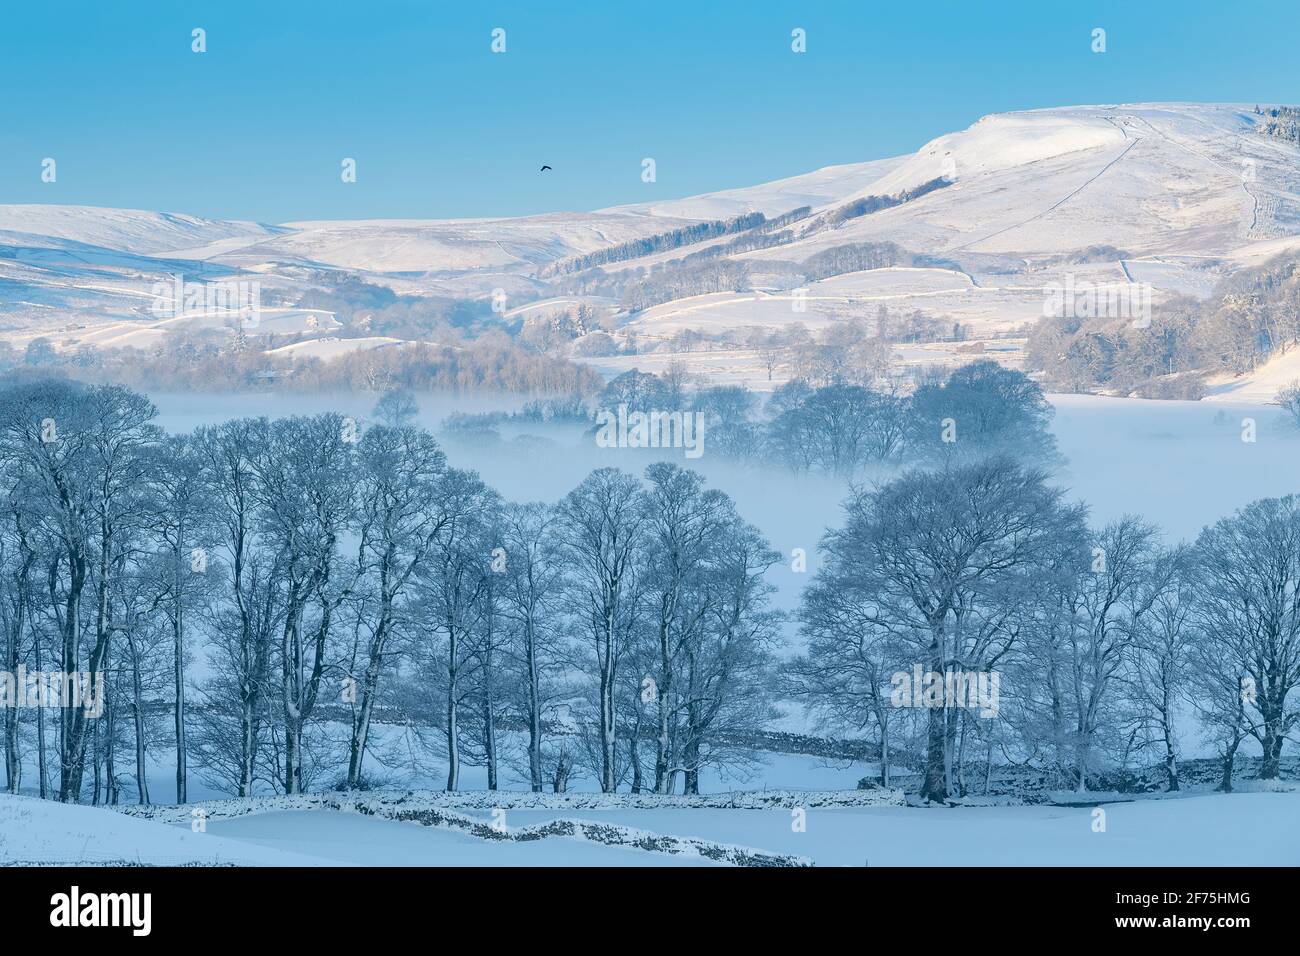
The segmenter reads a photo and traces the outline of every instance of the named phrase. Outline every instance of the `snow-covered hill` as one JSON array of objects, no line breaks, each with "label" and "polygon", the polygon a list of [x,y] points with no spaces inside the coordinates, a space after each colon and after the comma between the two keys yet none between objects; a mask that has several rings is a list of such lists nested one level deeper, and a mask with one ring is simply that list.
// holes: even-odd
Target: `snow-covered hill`
[{"label": "snow-covered hill", "polygon": [[1031,254],[1072,249],[1103,242],[1137,252],[1221,254],[1255,240],[1293,235],[1300,230],[1300,149],[1258,134],[1252,108],[1244,105],[1136,104],[1067,107],[988,115],[965,130],[938,137],[909,156],[829,167],[778,181],[679,199],[650,201],[588,212],[560,212],[514,219],[307,221],[278,225],[209,220],[174,214],[88,207],[24,205],[0,206],[0,231],[70,240],[125,252],[196,259],[232,257],[315,262],[368,272],[453,272],[486,268],[520,269],[694,222],[758,211],[772,217],[804,205],[826,210],[863,196],[892,194],[941,176],[955,180],[954,185],[896,209],[861,218],[833,231],[835,235],[792,250],[803,256],[825,242],[884,235],[929,253],[960,249]]},{"label": "snow-covered hill", "polygon": [[627,213],[695,219],[724,219],[751,212],[761,212],[770,217],[804,206],[821,207],[841,203],[861,192],[866,191],[905,160],[901,157],[861,163],[831,166],[805,174],[755,186],[732,189],[686,198],[620,206],[602,212]]},{"label": "snow-covered hill", "polygon": [[[749,265],[753,280],[744,292],[685,297],[624,317],[643,342],[663,341],[680,332],[803,322],[813,327],[854,315],[918,310],[964,326],[971,336],[1009,335],[1041,317],[1044,287],[1069,273],[1099,284],[1150,284],[1156,302],[1173,293],[1204,295],[1224,276],[1300,246],[1300,147],[1261,134],[1253,106],[1173,103],[1065,107],[990,115],[960,131],[938,137],[908,156],[828,167],[788,179],[679,199],[657,200],[586,212],[560,212],[512,219],[309,221],[270,225],[149,212],[70,206],[0,206],[0,330],[17,347],[42,334],[64,347],[81,344],[151,345],[172,328],[159,325],[140,335],[121,323],[146,322],[152,284],[178,274],[197,279],[256,278],[266,300],[292,305],[313,285],[354,276],[400,293],[479,299],[504,289],[510,317],[541,314],[567,299],[552,263],[706,221],[759,212],[770,218],[811,206],[812,213],[784,227],[779,241],[714,251]],[[887,240],[928,261],[925,268],[853,273],[807,283],[807,314],[791,309],[790,287],[781,270],[839,246]],[[731,234],[603,264],[610,275],[679,267],[682,256],[733,240]],[[836,214],[854,200],[899,195],[941,178],[945,185],[911,200],[859,215]],[[617,310],[617,288],[591,297],[605,311]],[[765,285],[767,262],[775,276]]]},{"label": "snow-covered hill", "polygon": [[[99,247],[144,255],[160,254],[226,240],[251,241],[278,233],[282,229],[257,223],[209,220],[184,215],[136,210],[78,206],[28,204],[24,205],[0,205],[0,232],[24,236],[62,239]],[[5,241],[13,241],[15,235],[4,236]]]},{"label": "snow-covered hill", "polygon": [[828,246],[854,240],[887,238],[920,252],[947,253],[963,251],[1030,256],[1108,244],[1136,254],[1222,255],[1248,242],[1300,233],[1300,148],[1259,134],[1251,106],[1139,103],[1135,105],[1066,107],[987,116],[966,130],[934,139],[859,194],[889,195],[943,175],[954,184],[911,203],[853,220],[830,233],[818,233],[793,247],[759,254],[799,259]]}]

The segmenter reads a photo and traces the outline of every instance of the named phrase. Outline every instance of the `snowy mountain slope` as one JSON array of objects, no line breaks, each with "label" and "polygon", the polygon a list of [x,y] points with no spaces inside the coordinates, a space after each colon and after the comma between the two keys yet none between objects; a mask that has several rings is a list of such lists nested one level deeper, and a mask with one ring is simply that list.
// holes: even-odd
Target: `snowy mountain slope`
[{"label": "snowy mountain slope", "polygon": [[231,238],[247,239],[272,235],[280,231],[277,227],[247,222],[209,220],[185,215],[145,211],[82,206],[32,205],[0,205],[0,231],[71,240],[95,246],[145,255],[170,252]]},{"label": "snowy mountain slope", "polygon": [[1140,254],[1222,254],[1247,244],[1300,233],[1300,148],[1259,135],[1250,107],[1229,105],[1137,104],[1056,108],[990,115],[962,131],[937,137],[910,156],[830,167],[778,181],[679,199],[509,219],[306,221],[271,226],[138,211],[61,206],[0,206],[0,231],[70,240],[129,253],[199,260],[235,259],[315,264],[373,273],[451,273],[494,268],[529,271],[537,265],[700,221],[759,211],[771,217],[805,205],[824,212],[861,197],[890,195],[942,176],[954,183],[902,206],[860,217],[828,229],[823,222],[796,244],[746,254],[752,258],[805,258],[822,247],[885,237],[920,252],[974,251],[1033,255],[1107,243]]},{"label": "snowy mountain slope", "polygon": [[700,219],[724,219],[751,212],[761,212],[769,218],[803,206],[820,207],[842,203],[856,195],[871,191],[874,185],[905,161],[902,156],[870,162],[830,166],[805,174],[755,186],[732,189],[681,199],[626,205],[598,211]]},{"label": "snowy mountain slope", "polygon": [[[771,217],[808,205],[813,214],[781,228],[789,239],[763,248],[727,252],[735,233],[608,264],[606,274],[679,268],[682,257],[709,249],[750,266],[749,287],[739,293],[677,299],[627,317],[650,342],[682,331],[805,321],[789,308],[790,266],[827,250],[855,243],[890,241],[948,271],[944,278],[925,268],[882,275],[852,274],[809,283],[811,324],[889,309],[914,310],[967,325],[971,335],[1005,334],[1041,317],[1044,285],[1070,274],[1097,276],[1088,281],[1151,284],[1155,299],[1178,291],[1203,296],[1225,275],[1300,246],[1300,147],[1261,135],[1253,106],[1172,103],[1064,107],[990,115],[966,129],[937,137],[909,156],[829,167],[773,182],[678,199],[508,219],[303,221],[272,226],[139,211],[63,206],[0,206],[0,325],[14,344],[62,328],[144,320],[153,283],[177,274],[202,281],[224,276],[257,277],[267,301],[294,305],[306,289],[353,276],[406,294],[481,299],[505,290],[514,319],[561,308],[567,291],[545,265],[704,221],[758,211]],[[948,184],[901,204],[856,216],[833,215],[855,199],[896,195],[942,177]],[[103,343],[151,345],[158,335],[104,327]],[[1079,250],[1110,249],[1077,266]],[[620,289],[596,289],[616,309]]]},{"label": "snowy mountain slope", "polygon": [[828,228],[822,223],[795,245],[748,254],[754,258],[804,258],[821,246],[886,237],[921,252],[975,251],[1040,255],[1104,242],[1136,253],[1222,254],[1254,242],[1300,233],[1300,148],[1259,135],[1251,107],[1237,105],[1137,104],[1068,107],[989,115],[962,131],[937,137],[910,156],[829,167],[778,181],[680,199],[631,204],[588,212],[562,212],[511,219],[304,221],[272,226],[139,211],[63,206],[0,206],[0,232],[69,240],[129,253],[199,260],[246,259],[317,264],[374,273],[455,272],[492,268],[529,270],[539,264],[700,221],[759,211],[771,217],[804,205],[824,212],[861,197],[890,195],[942,176],[954,183],[914,201]]},{"label": "snowy mountain slope", "polygon": [[381,273],[428,272],[458,272],[490,268],[502,268],[529,271],[536,265],[676,228],[690,221],[679,217],[659,217],[622,213],[560,213],[515,219],[423,221],[398,220],[302,222],[286,224],[292,233],[241,250],[242,254],[313,261],[335,267]]},{"label": "snowy mountain slope", "polygon": [[1291,349],[1274,356],[1249,373],[1234,377],[1224,376],[1212,381],[1205,400],[1228,404],[1273,404],[1280,392],[1289,387],[1300,383],[1300,350]]},{"label": "snowy mountain slope", "polygon": [[454,273],[487,269],[531,271],[535,266],[669,230],[701,220],[723,219],[758,210],[771,217],[804,205],[822,205],[842,199],[874,182],[900,162],[895,159],[829,167],[775,182],[692,197],[609,208],[588,213],[564,212],[510,219],[307,221],[268,226],[137,211],[65,206],[0,206],[0,239],[15,244],[58,246],[35,238],[59,239],[131,253],[197,261],[226,261],[241,265],[258,262],[291,263],[377,273]]},{"label": "snowy mountain slope", "polygon": [[914,201],[811,234],[793,245],[750,254],[752,258],[804,258],[823,248],[854,241],[890,239],[912,250],[942,254],[966,251],[1012,254],[1047,254],[1106,244],[1138,254],[1221,254],[1253,241],[1300,233],[1300,148],[1261,136],[1249,107],[1181,104],[1140,104],[1136,105],[1071,107],[987,116],[965,131],[934,139],[861,194],[890,195],[943,175],[953,184]]},{"label": "snowy mountain slope", "polygon": [[[620,206],[583,213],[557,213],[513,219],[418,221],[401,220],[292,222],[284,225],[294,232],[238,249],[241,256],[265,256],[318,262],[337,267],[382,273],[421,272],[452,272],[481,269],[532,270],[535,266],[670,230],[702,220],[725,219],[756,211],[771,217],[805,205],[815,206],[837,201],[871,184],[895,166],[898,159],[823,168],[808,174],[765,184],[681,199]],[[223,243],[215,257],[226,256],[235,250]]]}]

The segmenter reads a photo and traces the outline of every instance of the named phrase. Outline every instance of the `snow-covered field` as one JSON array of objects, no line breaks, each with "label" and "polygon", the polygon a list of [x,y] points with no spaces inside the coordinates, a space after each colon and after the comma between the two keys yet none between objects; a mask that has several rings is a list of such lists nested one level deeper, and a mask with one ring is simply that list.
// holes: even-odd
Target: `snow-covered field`
[{"label": "snow-covered field", "polygon": [[706,859],[676,857],[561,837],[533,843],[490,843],[456,831],[327,811],[283,812],[208,823],[204,832],[195,832],[192,824],[174,825],[133,818],[109,809],[68,805],[22,797],[0,796],[0,864],[105,864],[282,866],[383,865],[477,866],[486,865],[594,865],[605,866],[710,864]]},{"label": "snow-covered field", "polygon": [[[563,837],[531,842],[492,842],[451,830],[322,810],[276,812],[208,823],[208,834],[223,841],[244,843],[252,850],[273,855],[297,855],[307,850],[333,864],[376,866],[706,866],[717,865],[699,856],[675,856]],[[161,823],[152,826],[176,829]]]},{"label": "snow-covered field", "polygon": [[[1030,866],[1253,865],[1300,866],[1300,793],[1250,793],[1104,805],[1106,831],[1094,833],[1092,808],[1038,807],[964,807],[944,809],[893,807],[808,809],[805,832],[794,832],[790,811],[665,810],[584,812],[584,817],[811,857],[818,865],[843,866],[1019,865]],[[555,818],[555,812],[518,810],[509,813],[511,825],[527,825]]]},{"label": "snow-covered field", "polygon": [[[820,866],[1196,866],[1300,866],[1300,792],[1250,792],[1102,804],[1104,831],[1097,827],[1095,808],[1038,806],[920,808],[887,806],[757,810],[691,808],[547,810],[513,809],[496,818],[511,831],[563,819],[575,819],[805,858]],[[563,836],[527,841],[485,839],[445,827],[382,819],[329,809],[281,810],[206,821],[205,832],[193,832],[193,826],[132,818],[116,811],[0,796],[0,863],[127,862],[153,864],[484,866],[618,866],[715,865],[705,857],[630,848]],[[490,813],[469,813],[491,824]]]}]

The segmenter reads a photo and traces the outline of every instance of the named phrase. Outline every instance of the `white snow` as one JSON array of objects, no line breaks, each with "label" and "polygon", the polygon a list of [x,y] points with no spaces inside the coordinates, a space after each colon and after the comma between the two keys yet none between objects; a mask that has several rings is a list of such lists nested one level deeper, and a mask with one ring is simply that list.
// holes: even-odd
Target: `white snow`
[{"label": "white snow", "polygon": [[319,865],[328,861],[314,856],[308,845],[276,851],[206,833],[194,833],[190,826],[180,827],[129,817],[113,810],[0,794],[0,863],[147,863],[155,865],[176,865],[190,863],[248,865]]},{"label": "white snow", "polygon": [[[1300,793],[1245,793],[1191,796],[1177,800],[1141,801],[1104,805],[1106,832],[1094,832],[1092,809],[1040,806],[928,808],[887,807],[806,809],[806,832],[795,831],[791,811],[673,810],[585,811],[583,817],[617,823],[634,823],[647,829],[726,842],[743,842],[763,849],[809,857],[821,866],[1294,866],[1300,864]],[[525,825],[559,816],[553,811],[510,811],[510,822]]]},{"label": "white snow", "polygon": [[1205,400],[1209,402],[1271,404],[1283,389],[1300,381],[1300,350],[1294,348],[1276,355],[1249,373],[1235,377],[1222,377],[1213,381]]},{"label": "white snow", "polygon": [[680,866],[715,865],[700,857],[668,855],[562,837],[530,842],[491,842],[456,831],[327,810],[278,812],[209,822],[208,833],[224,840],[248,845],[269,854],[297,854],[306,849],[334,864],[377,866]]},{"label": "white snow", "polygon": [[158,254],[219,240],[253,240],[273,234],[275,228],[256,223],[210,220],[185,215],[136,210],[81,206],[33,204],[0,205],[0,229],[30,235],[62,238],[97,246],[143,254]]},{"label": "white snow", "polygon": [[268,350],[266,354],[277,356],[318,358],[324,360],[328,360],[357,351],[362,351],[403,344],[403,340],[384,336],[348,338],[327,337],[310,339]]},{"label": "white snow", "polygon": [[[1092,807],[1034,806],[929,808],[879,806],[858,808],[808,806],[804,811],[805,830],[798,830],[792,810],[668,808],[629,810],[508,810],[505,821],[512,830],[560,819],[579,819],[811,859],[821,866],[1039,865],[1044,866],[1294,866],[1300,863],[1300,794],[1294,791],[1188,795],[1180,798],[1100,804],[1105,813],[1105,832],[1096,832]],[[701,865],[707,859],[613,846],[562,836],[527,842],[489,841],[457,831],[330,810],[281,810],[207,822],[205,833],[193,833],[190,826],[135,819],[109,810],[0,796],[0,862],[55,862],[231,863],[241,865]],[[488,823],[489,813],[470,813]]]},{"label": "white snow", "polygon": [[694,219],[725,219],[756,211],[761,212],[770,218],[803,206],[817,207],[830,204],[837,204],[858,193],[868,189],[904,161],[900,157],[869,162],[830,166],[808,173],[755,186],[724,190],[693,197],[620,206],[598,212],[635,212],[648,215],[680,217]]},{"label": "white snow", "polygon": [[[1171,293],[1207,294],[1221,278],[1300,244],[1300,148],[1259,134],[1251,107],[1231,104],[1141,103],[1056,108],[996,114],[925,144],[913,155],[839,165],[763,184],[585,212],[561,211],[512,219],[301,221],[273,226],[133,210],[44,205],[0,205],[0,278],[7,282],[0,313],[7,341],[20,348],[35,334],[51,335],[58,345],[152,346],[159,336],[111,324],[139,319],[153,282],[183,271],[189,278],[259,275],[267,301],[296,301],[321,269],[342,269],[405,294],[484,298],[504,289],[513,319],[575,304],[578,298],[549,296],[553,281],[538,275],[554,261],[701,221],[759,210],[772,217],[803,204],[827,212],[858,196],[891,194],[942,175],[954,182],[917,200],[831,226],[818,214],[793,225],[794,243],[738,254],[758,278],[759,291],[684,298],[634,316],[634,330],[652,341],[685,329],[720,330],[749,325],[773,328],[799,320],[814,328],[853,315],[872,317],[881,304],[965,324],[970,338],[1012,334],[1041,318],[1045,286],[1071,274],[1079,281],[1150,283],[1156,304]],[[824,249],[863,241],[891,241],[914,253],[960,260],[960,269],[875,270],[809,284],[806,313],[794,313],[789,289],[763,287],[765,262],[802,261]],[[1049,258],[1104,244],[1122,250],[1124,261],[1053,265]],[[613,269],[642,269],[695,250],[690,246],[614,264]],[[1263,391],[1234,388],[1233,399],[1264,400]],[[79,337],[58,332],[67,323],[87,327]],[[280,332],[308,331],[286,317]],[[617,303],[583,299],[612,314]]]}]

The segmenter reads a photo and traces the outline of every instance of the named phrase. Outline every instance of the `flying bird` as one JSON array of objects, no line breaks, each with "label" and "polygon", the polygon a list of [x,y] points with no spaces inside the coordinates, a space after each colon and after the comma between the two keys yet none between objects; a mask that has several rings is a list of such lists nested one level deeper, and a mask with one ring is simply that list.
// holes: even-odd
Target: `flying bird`
[{"label": "flying bird", "polygon": [[550,170],[553,168],[551,166],[547,165],[543,165],[540,171],[545,171]]}]

